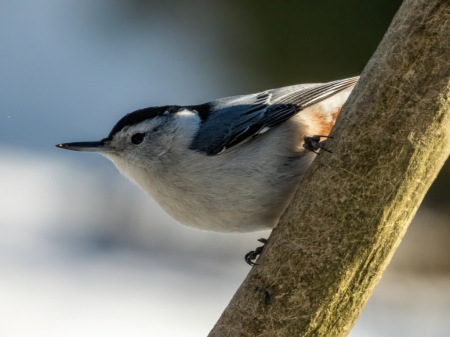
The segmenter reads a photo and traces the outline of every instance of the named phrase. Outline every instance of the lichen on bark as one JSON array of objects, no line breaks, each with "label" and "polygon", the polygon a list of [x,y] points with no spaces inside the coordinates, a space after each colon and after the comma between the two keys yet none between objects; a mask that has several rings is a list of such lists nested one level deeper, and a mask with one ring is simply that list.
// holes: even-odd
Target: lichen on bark
[{"label": "lichen on bark", "polygon": [[450,153],[450,2],[442,0],[405,0],[377,50],[367,65],[358,84],[343,109],[332,132],[334,139],[326,142],[333,154],[322,153],[311,165],[290,205],[272,234],[261,257],[233,298],[209,336],[346,336],[350,331],[393,255],[426,192]]}]

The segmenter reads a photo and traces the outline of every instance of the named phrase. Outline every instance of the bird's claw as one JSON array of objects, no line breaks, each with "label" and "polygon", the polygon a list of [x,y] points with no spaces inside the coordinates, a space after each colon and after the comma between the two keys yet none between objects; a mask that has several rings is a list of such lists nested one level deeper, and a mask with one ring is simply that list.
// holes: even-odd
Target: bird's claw
[{"label": "bird's claw", "polygon": [[323,147],[322,144],[324,142],[320,142],[320,138],[332,138],[334,137],[319,135],[315,135],[312,137],[306,137],[304,138],[305,142],[304,142],[303,146],[306,150],[311,151],[317,154],[320,154],[315,150],[322,149],[328,152],[332,153],[333,152]]},{"label": "bird's claw", "polygon": [[245,255],[245,262],[251,266],[258,265],[254,262],[253,261],[257,259],[257,258],[262,252],[264,248],[264,246],[268,241],[267,239],[261,238],[262,239],[258,239],[258,241],[264,244],[263,246],[258,247],[253,251],[251,251]]}]

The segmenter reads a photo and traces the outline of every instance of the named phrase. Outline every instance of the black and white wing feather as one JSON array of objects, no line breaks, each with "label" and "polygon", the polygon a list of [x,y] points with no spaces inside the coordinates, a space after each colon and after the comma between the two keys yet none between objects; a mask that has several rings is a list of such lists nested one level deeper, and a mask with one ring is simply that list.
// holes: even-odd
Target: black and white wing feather
[{"label": "black and white wing feather", "polygon": [[236,145],[265,132],[271,128],[287,120],[302,110],[356,84],[359,77],[346,79],[322,84],[298,85],[270,90],[256,94],[224,98],[210,103],[211,110],[202,123],[199,130],[192,143],[190,148],[208,155],[216,155]]}]

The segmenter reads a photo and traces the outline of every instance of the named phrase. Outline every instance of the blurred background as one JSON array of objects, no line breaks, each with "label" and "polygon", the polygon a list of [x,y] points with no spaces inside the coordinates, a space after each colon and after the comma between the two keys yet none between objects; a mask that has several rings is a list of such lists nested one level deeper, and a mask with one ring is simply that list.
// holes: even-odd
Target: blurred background
[{"label": "blurred background", "polygon": [[[98,155],[63,151],[53,145],[62,142],[98,140],[106,136],[120,117],[138,108],[170,104],[198,104],[222,97],[250,93],[299,83],[328,81],[359,75],[383,36],[401,2],[390,0],[363,2],[354,0],[278,1],[228,1],[72,0],[0,1],[0,336],[206,336],[250,269],[242,260],[245,253],[257,246],[256,238],[268,237],[268,232],[243,235],[214,234],[186,228],[174,222],[144,193],[121,176],[109,161]],[[349,336],[447,336],[450,329],[450,166],[448,162],[432,187],[384,276]]]}]

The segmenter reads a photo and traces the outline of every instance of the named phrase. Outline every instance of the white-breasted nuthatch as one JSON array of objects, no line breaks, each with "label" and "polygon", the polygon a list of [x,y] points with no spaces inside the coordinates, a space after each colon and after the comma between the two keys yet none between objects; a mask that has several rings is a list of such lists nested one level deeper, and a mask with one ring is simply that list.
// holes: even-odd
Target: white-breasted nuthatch
[{"label": "white-breasted nuthatch", "polygon": [[359,78],[355,77],[323,84],[302,84],[270,90],[255,94],[224,98],[200,105],[152,107],[135,111],[124,116],[113,128],[108,136],[100,141],[59,144],[60,148],[78,151],[98,152],[112,161],[121,173],[142,187],[169,215],[182,224],[199,229],[222,232],[249,232],[274,228],[293,195],[302,176],[316,155],[314,151],[323,148],[319,138],[328,136],[342,107]]}]

